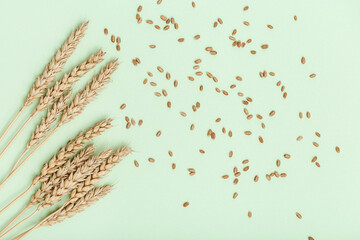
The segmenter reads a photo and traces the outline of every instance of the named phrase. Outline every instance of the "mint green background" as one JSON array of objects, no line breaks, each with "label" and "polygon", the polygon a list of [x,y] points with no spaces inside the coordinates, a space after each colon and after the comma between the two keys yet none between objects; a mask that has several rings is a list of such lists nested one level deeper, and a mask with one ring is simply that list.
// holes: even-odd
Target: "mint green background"
[{"label": "mint green background", "polygon": [[[360,2],[355,0],[335,1],[318,0],[234,1],[197,0],[195,10],[191,6],[191,1],[176,1],[164,0],[160,7],[155,0],[142,2],[143,8],[142,17],[160,22],[159,15],[174,16],[180,25],[180,30],[158,31],[145,23],[138,25],[135,20],[136,10],[139,1],[0,1],[0,74],[0,132],[7,125],[20,107],[33,81],[73,29],[82,21],[90,20],[89,30],[64,68],[68,71],[100,48],[108,53],[102,65],[114,58],[119,58],[121,64],[112,77],[113,81],[94,102],[88,105],[82,114],[55,134],[0,192],[1,208],[25,189],[43,164],[63,145],[81,130],[104,118],[111,117],[116,119],[116,127],[94,140],[98,149],[126,144],[136,151],[114,169],[101,183],[116,183],[115,191],[84,212],[52,227],[43,227],[30,234],[26,239],[119,239],[130,240],[191,239],[302,240],[312,235],[316,240],[349,239],[360,239],[359,217],[360,211],[359,114],[359,61],[360,45],[359,18]],[[35,126],[41,120],[39,115],[0,161],[0,177],[3,178],[21,152]],[[265,117],[266,129],[262,131],[257,120],[244,120],[240,98],[235,94],[240,90],[255,99],[249,109],[264,116],[273,109],[278,113],[272,118]],[[216,93],[214,83],[204,76],[191,83],[186,77],[193,74],[193,60],[202,58],[201,71],[211,71],[219,80],[218,88],[227,89],[234,83],[238,85],[227,97]],[[252,46],[259,51],[255,56],[249,54],[249,49],[232,48],[228,38],[233,28],[237,28],[239,39],[253,38]],[[221,175],[231,174],[234,166],[240,166],[243,159],[250,159],[250,170],[239,178],[239,185],[232,185],[232,179],[222,180]],[[264,179],[265,174],[277,170],[274,162],[286,152],[292,155],[291,160],[283,160],[279,171],[288,173],[287,179],[273,179],[270,183]],[[0,227],[4,226],[28,201],[29,195],[0,217]],[[126,130],[124,115],[144,120],[143,126]],[[180,82],[176,90],[164,76],[156,71],[156,66],[161,66]],[[153,92],[167,89],[174,108],[166,109],[166,99],[154,97]],[[158,88],[141,84],[148,70],[153,72]],[[51,211],[45,211],[18,229],[19,233],[29,228]],[[76,84],[75,89],[81,89],[101,67],[97,67]],[[120,35],[122,40],[120,53],[115,51],[115,45],[109,41],[111,34]],[[279,79],[285,84],[288,98],[284,101],[275,85]],[[257,72],[265,70],[277,72],[275,78],[260,79]],[[298,118],[298,111],[311,111],[313,117],[309,120]],[[222,125],[234,132],[233,138],[224,137],[220,132]],[[205,135],[209,127],[218,132],[216,140],[212,141]],[[220,53],[213,57],[203,50],[207,46],[212,46]],[[214,30],[211,25],[220,16],[225,23]],[[202,105],[197,113],[191,112],[191,107],[198,100]],[[320,169],[310,162],[315,154],[319,157]],[[130,61],[137,56],[143,62],[135,68]],[[24,113],[10,133],[13,133],[26,118]],[[191,167],[196,169],[197,174],[191,178],[186,170]],[[249,137],[242,135],[245,130],[252,130],[255,134]],[[263,42],[269,44],[269,50],[258,49]],[[256,138],[260,133],[266,140],[261,145]],[[237,74],[245,79],[240,83],[234,80]],[[321,145],[315,149],[311,143],[316,139]],[[134,168],[133,159],[139,160],[140,168]],[[255,184],[252,179],[257,173],[261,180]],[[338,155],[333,148],[338,144],[342,152]],[[158,139],[154,136],[159,129],[164,133]],[[156,163],[148,163],[147,157],[155,157]],[[295,212],[302,213],[303,220],[295,218]],[[315,138],[314,131],[319,131],[322,135],[320,139]],[[196,33],[202,36],[197,42],[192,39]],[[234,150],[234,158],[228,159],[229,150]],[[180,116],[179,111],[188,112],[186,119]],[[298,135],[304,135],[302,143],[295,140]],[[302,56],[306,57],[306,65],[299,64]],[[190,207],[182,208],[184,201],[190,201]],[[171,170],[171,162],[177,163],[176,171]],[[195,131],[189,131],[190,123],[195,123]],[[169,149],[175,153],[171,160],[167,153]],[[241,23],[246,20],[252,24],[247,28]],[[128,107],[122,112],[119,108],[125,102]],[[239,192],[239,197],[233,201],[232,193]],[[103,34],[104,26],[109,29],[109,36]],[[267,23],[275,26],[273,31],[266,28]],[[176,42],[179,37],[185,37],[185,43]],[[308,79],[311,73],[317,73],[316,79]],[[251,7],[246,13],[241,10],[246,5]],[[149,44],[157,44],[157,49],[149,49]],[[213,122],[218,116],[222,117],[221,123]],[[253,212],[251,220],[246,216],[249,210]],[[204,85],[204,92],[197,90],[200,84]],[[200,147],[207,152],[203,156],[199,152]],[[297,23],[292,19],[295,14],[299,17]]]}]

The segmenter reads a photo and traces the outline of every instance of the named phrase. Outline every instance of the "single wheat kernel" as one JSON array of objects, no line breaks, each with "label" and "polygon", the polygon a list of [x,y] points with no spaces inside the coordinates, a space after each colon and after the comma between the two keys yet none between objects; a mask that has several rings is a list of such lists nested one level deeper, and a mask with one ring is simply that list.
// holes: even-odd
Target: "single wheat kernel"
[{"label": "single wheat kernel", "polygon": [[180,38],[179,37],[178,42],[184,42],[184,38]]},{"label": "single wheat kernel", "polygon": [[297,19],[298,19],[296,15],[294,15],[294,20],[297,21]]},{"label": "single wheat kernel", "polygon": [[108,29],[106,28],[104,28],[104,34],[107,35],[108,33]]},{"label": "single wheat kernel", "polygon": [[250,211],[248,211],[248,217],[251,218],[252,216],[252,212]]},{"label": "single wheat kernel", "polygon": [[176,168],[176,164],[174,163],[172,163],[172,169],[174,170]]},{"label": "single wheat kernel", "polygon": [[309,119],[311,116],[310,112],[307,112],[306,115],[307,118]]},{"label": "single wheat kernel", "polygon": [[274,110],[270,112],[269,115],[271,117],[275,115],[275,111]]},{"label": "single wheat kernel", "polygon": [[245,131],[245,133],[244,131],[245,135],[251,135],[253,133],[250,131]]},{"label": "single wheat kernel", "polygon": [[116,39],[117,44],[120,44],[121,43],[121,39],[122,38],[118,37]]},{"label": "single wheat kernel", "polygon": [[298,136],[296,139],[298,141],[300,141],[304,138],[302,136]]},{"label": "single wheat kernel", "polygon": [[289,159],[291,158],[291,155],[289,154],[284,154],[284,158]]},{"label": "single wheat kernel", "polygon": [[131,123],[129,121],[126,125],[126,129],[129,129],[131,127]]},{"label": "single wheat kernel", "polygon": [[262,45],[261,46],[262,49],[267,49],[268,48],[268,44],[264,44]]},{"label": "single wheat kernel", "polygon": [[159,130],[156,134],[157,137],[161,136],[161,131]]},{"label": "single wheat kernel", "polygon": [[233,136],[231,129],[228,133],[228,136],[231,137],[232,137],[232,134]]},{"label": "single wheat kernel", "polygon": [[233,199],[236,199],[238,195],[238,193],[236,191],[233,195]]},{"label": "single wheat kernel", "polygon": [[319,144],[317,142],[313,142],[313,144],[315,147],[319,147]]},{"label": "single wheat kernel", "polygon": [[188,207],[189,206],[189,202],[185,202],[184,204],[183,202],[183,207]]},{"label": "single wheat kernel", "polygon": [[150,48],[156,48],[156,45],[149,45]]},{"label": "single wheat kernel", "polygon": [[120,45],[116,45],[116,50],[119,51],[120,51]]},{"label": "single wheat kernel", "polygon": [[260,143],[263,143],[263,139],[260,135],[258,138]]},{"label": "single wheat kernel", "polygon": [[304,64],[305,64],[305,57],[302,57],[301,59],[301,63]]},{"label": "single wheat kernel", "polygon": [[272,25],[268,25],[266,26],[270,29],[273,29],[273,26]]},{"label": "single wheat kernel", "polygon": [[238,178],[235,178],[233,182],[233,183],[235,186],[238,182]]},{"label": "single wheat kernel", "polygon": [[115,40],[115,36],[113,34],[111,37],[111,42],[113,42],[114,44]]},{"label": "single wheat kernel", "polygon": [[335,149],[337,153],[340,153],[340,149],[337,145],[335,148]]},{"label": "single wheat kernel", "polygon": [[192,7],[195,8],[196,6],[195,2],[192,2]]},{"label": "single wheat kernel", "polygon": [[148,158],[148,161],[152,163],[156,162],[155,161],[155,159],[153,158]]},{"label": "single wheat kernel", "polygon": [[143,124],[143,120],[139,120],[138,125],[139,126],[141,126]]},{"label": "single wheat kernel", "polygon": [[134,160],[134,163],[135,167],[139,167],[139,164],[137,160]]},{"label": "single wheat kernel", "polygon": [[286,173],[282,173],[281,172],[280,177],[286,177],[288,175]]},{"label": "single wheat kernel", "polygon": [[251,25],[250,24],[249,22],[245,21],[242,23],[247,26]]},{"label": "single wheat kernel", "polygon": [[249,170],[249,166],[247,166],[243,168],[243,171],[248,171]]},{"label": "single wheat kernel", "polygon": [[281,163],[282,162],[278,159],[276,162],[276,166],[279,167],[280,167]]},{"label": "single wheat kernel", "polygon": [[223,24],[223,20],[220,18],[217,19],[220,24]]},{"label": "single wheat kernel", "polygon": [[319,137],[321,136],[319,132],[315,132],[315,134],[318,138]]},{"label": "single wheat kernel", "polygon": [[317,161],[317,156],[314,156],[311,161],[313,163]]},{"label": "single wheat kernel", "polygon": [[311,78],[315,78],[316,76],[316,74],[310,74],[309,77]]},{"label": "single wheat kernel", "polygon": [[224,179],[228,179],[229,177],[229,175],[223,175],[222,178]]},{"label": "single wheat kernel", "polygon": [[188,115],[184,112],[180,112],[180,115],[184,117],[186,117]]},{"label": "single wheat kernel", "polygon": [[126,104],[122,104],[120,107],[121,111],[122,110],[126,108]]},{"label": "single wheat kernel", "polygon": [[131,119],[131,123],[134,127],[136,124],[136,123],[134,119],[132,117]]},{"label": "single wheat kernel", "polygon": [[190,129],[191,131],[194,130],[195,126],[194,124],[191,124]]},{"label": "single wheat kernel", "polygon": [[302,219],[302,215],[300,213],[296,212],[296,214],[297,218]]},{"label": "single wheat kernel", "polygon": [[200,35],[195,35],[194,38],[196,40],[200,39]]},{"label": "single wheat kernel", "polygon": [[243,11],[247,11],[249,8],[249,6],[245,6],[243,9]]},{"label": "single wheat kernel", "polygon": [[200,149],[199,152],[203,154],[206,152],[202,149]]},{"label": "single wheat kernel", "polygon": [[230,159],[233,155],[233,151],[230,151],[229,154]]},{"label": "single wheat kernel", "polygon": [[259,176],[257,174],[254,178],[254,182],[258,182],[259,178]]}]

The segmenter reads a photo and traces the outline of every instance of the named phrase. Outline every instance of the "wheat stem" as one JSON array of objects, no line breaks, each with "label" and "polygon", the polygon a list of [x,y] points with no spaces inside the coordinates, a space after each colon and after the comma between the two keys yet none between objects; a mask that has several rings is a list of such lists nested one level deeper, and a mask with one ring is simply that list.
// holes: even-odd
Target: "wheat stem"
[{"label": "wheat stem", "polygon": [[[33,184],[31,184],[27,190],[23,193],[20,195],[5,207],[0,211],[0,215],[10,207],[17,201],[27,194],[35,185]],[[0,234],[2,233],[1,231]]]},{"label": "wheat stem", "polygon": [[0,137],[0,144],[1,142],[7,133],[18,118],[26,107],[24,105],[18,112],[17,114],[11,122],[4,131],[2,135]]},{"label": "wheat stem", "polygon": [[35,215],[38,211],[38,209],[36,209],[32,214],[25,218],[15,225],[10,229],[2,235],[1,234],[0,238],[2,238],[12,231],[13,230],[24,222],[28,220]]},{"label": "wheat stem", "polygon": [[[1,230],[0,234],[1,234],[10,226],[24,213],[30,208],[28,207],[26,207],[14,218],[13,219],[10,223]],[[3,236],[0,236],[1,239]]]},{"label": "wheat stem", "polygon": [[34,117],[32,114],[32,116],[28,118],[28,119],[22,126],[18,131],[16,134],[7,145],[0,154],[0,158],[2,157],[11,145],[19,135],[26,126],[32,119]]},{"label": "wheat stem", "polygon": [[17,167],[15,167],[13,171],[11,171],[9,175],[6,178],[0,185],[0,191],[2,188],[13,175],[19,170],[21,166],[23,166],[28,159],[46,142],[55,132],[57,129],[56,127],[45,139],[45,140],[38,145]]}]

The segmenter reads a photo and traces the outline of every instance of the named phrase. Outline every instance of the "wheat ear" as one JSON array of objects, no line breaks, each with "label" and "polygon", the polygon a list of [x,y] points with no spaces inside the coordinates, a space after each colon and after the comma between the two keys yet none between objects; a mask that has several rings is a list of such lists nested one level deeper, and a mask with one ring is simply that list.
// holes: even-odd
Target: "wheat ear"
[{"label": "wheat ear", "polygon": [[[47,90],[44,96],[41,97],[36,109],[35,108],[31,115],[21,128],[11,140],[8,144],[4,149],[2,155],[11,145],[30,121],[39,113],[55,102],[59,98],[67,91],[71,89],[72,84],[79,80],[80,78],[93,68],[99,63],[103,61],[102,57],[106,54],[100,50],[96,54],[91,56],[91,57],[81,64],[73,69],[70,73],[65,74],[63,78],[55,83],[56,84]],[[33,144],[33,146],[38,145],[38,141],[37,144]],[[24,153],[21,158],[25,155]]]},{"label": "wheat ear", "polygon": [[63,114],[57,127],[59,127],[68,122],[81,113],[85,106],[97,96],[99,91],[103,89],[104,85],[110,82],[110,77],[113,72],[117,69],[118,64],[117,59],[107,64],[104,68],[102,68],[99,74],[94,76],[92,81],[86,85],[85,89],[77,94],[71,104],[65,109]]},{"label": "wheat ear", "polygon": [[88,25],[88,21],[84,23],[80,24],[76,30],[74,30],[62,46],[56,53],[48,64],[45,68],[44,72],[37,78],[35,82],[31,88],[25,101],[24,100],[24,105],[27,106],[31,105],[35,100],[39,98],[44,94],[45,90],[54,80],[55,76],[58,72],[62,71],[63,67],[68,59],[72,54],[75,50],[76,47],[79,43],[81,38],[83,37]]},{"label": "wheat ear", "polygon": [[70,104],[63,112],[63,114],[56,128],[52,130],[42,143],[35,148],[17,167],[13,169],[6,179],[0,185],[0,190],[6,182],[10,179],[12,175],[16,173],[19,169],[48,139],[64,124],[69,122],[81,113],[86,105],[94,99],[103,88],[105,84],[109,83],[111,74],[116,70],[118,64],[117,59],[107,64],[104,68],[102,68],[99,74],[94,76],[91,82],[87,84],[84,90],[78,93]]},{"label": "wheat ear", "polygon": [[[42,96],[45,90],[54,80],[57,73],[61,71],[66,61],[71,55],[74,51],[80,40],[84,35],[84,33],[87,28],[88,22],[79,25],[77,29],[71,33],[71,34],[62,46],[56,53],[46,67],[41,75],[37,77],[26,98],[22,107],[17,114],[4,131],[0,138],[0,143],[4,137],[26,107],[30,106],[35,100]],[[6,150],[0,153],[0,159],[2,156]],[[23,126],[21,130],[24,128]]]},{"label": "wheat ear", "polygon": [[[73,165],[82,162],[82,164],[64,180],[56,180],[55,184],[49,184],[51,187],[42,191],[38,189],[39,194],[34,194],[30,202],[20,214],[21,214],[26,210],[43,201],[31,216],[32,216],[43,208],[47,208],[60,201],[61,201],[62,197],[70,193],[70,198],[66,203],[72,203],[83,197],[89,191],[94,188],[94,184],[100,180],[104,176],[108,173],[110,169],[120,162],[125,156],[132,152],[131,148],[123,147],[116,150],[110,157],[111,150],[107,150],[101,153],[100,155],[93,157],[86,161],[80,161],[73,159]],[[11,225],[20,216],[18,215],[7,227]],[[20,222],[25,222],[25,218],[24,220]]]},{"label": "wheat ear", "polygon": [[[0,215],[2,213],[18,200],[24,196],[39,182],[43,183],[49,180],[53,173],[55,173],[61,166],[65,164],[67,159],[74,155],[77,151],[83,148],[87,143],[91,142],[93,138],[102,134],[103,132],[112,127],[111,123],[113,119],[104,119],[91,127],[84,132],[80,132],[74,139],[69,141],[64,147],[60,148],[56,154],[46,163],[43,166],[39,175],[34,178],[29,188],[22,194],[0,211]],[[34,196],[40,198],[40,194],[38,197],[35,192]]]},{"label": "wheat ear", "polygon": [[114,167],[117,164],[122,161],[122,159],[132,152],[133,150],[130,148],[126,147],[122,147],[122,148],[117,149],[110,157],[94,170],[93,174],[89,175],[84,181],[78,184],[78,187],[71,192],[71,199],[75,199],[80,198],[87,192],[94,187],[94,186],[97,182],[101,180],[102,177],[109,173],[110,169]]},{"label": "wheat ear", "polygon": [[97,53],[91,56],[84,62],[76,67],[69,73],[65,74],[63,78],[59,81],[55,82],[54,86],[53,86],[46,91],[45,95],[41,97],[36,109],[35,109],[33,115],[44,110],[63,94],[65,92],[69,90],[73,84],[79,80],[85,74],[92,69],[99,63],[103,62],[103,57],[105,54],[101,49]]},{"label": "wheat ear", "polygon": [[54,224],[62,222],[66,219],[71,217],[78,213],[82,212],[100,199],[107,195],[112,190],[113,186],[111,185],[106,185],[101,187],[95,188],[89,191],[82,197],[73,202],[69,201],[65,202],[60,208],[46,217],[40,222],[36,225],[27,231],[15,237],[14,239],[20,240],[32,231],[37,228],[43,226],[50,226]]}]

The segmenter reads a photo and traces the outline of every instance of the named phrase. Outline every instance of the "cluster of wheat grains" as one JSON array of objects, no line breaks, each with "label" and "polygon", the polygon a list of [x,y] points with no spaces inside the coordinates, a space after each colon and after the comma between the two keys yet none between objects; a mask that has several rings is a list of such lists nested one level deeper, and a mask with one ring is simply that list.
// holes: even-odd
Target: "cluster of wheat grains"
[{"label": "cluster of wheat grains", "polygon": [[[41,169],[40,173],[34,177],[29,187],[21,194],[0,211],[0,215],[16,202],[32,190],[36,185],[40,184],[39,188],[32,196],[29,202],[20,213],[11,220],[9,224],[0,231],[0,239],[6,235],[22,223],[44,208],[48,208],[61,201],[65,195],[71,196],[61,207],[30,230],[19,236],[19,240],[30,231],[40,226],[51,225],[73,215],[77,212],[81,211],[89,205],[110,191],[111,186],[95,188],[94,184],[124,157],[133,151],[125,146],[114,151],[110,148],[94,156],[94,147],[91,143],[94,137],[98,136],[111,127],[112,119],[104,119],[78,135],[59,150]],[[72,91],[72,85],[104,59],[105,53],[100,50],[85,61],[67,73],[58,81],[53,84],[56,74],[61,72],[66,61],[74,51],[87,28],[88,22],[80,25],[70,36],[54,56],[43,72],[35,81],[21,109],[0,138],[1,141],[20,114],[36,100],[40,100],[30,116],[0,154],[1,157],[29,122],[38,114],[47,109],[47,113],[42,119],[33,132],[22,153],[7,176],[0,184],[0,190],[6,183],[45,142],[63,125],[71,121],[82,112],[86,105],[92,101],[110,80],[112,74],[118,67],[117,59],[111,61],[96,74],[89,83],[71,99]],[[36,207],[34,212],[5,232],[24,213],[32,207]]]}]

